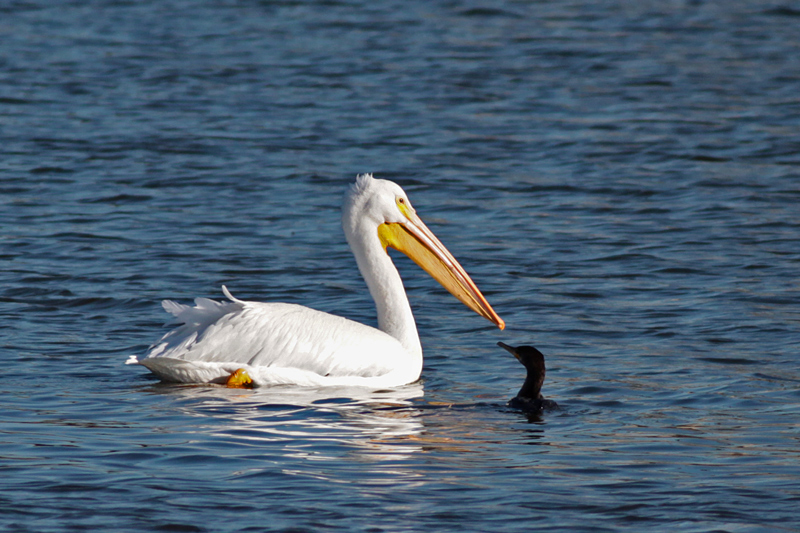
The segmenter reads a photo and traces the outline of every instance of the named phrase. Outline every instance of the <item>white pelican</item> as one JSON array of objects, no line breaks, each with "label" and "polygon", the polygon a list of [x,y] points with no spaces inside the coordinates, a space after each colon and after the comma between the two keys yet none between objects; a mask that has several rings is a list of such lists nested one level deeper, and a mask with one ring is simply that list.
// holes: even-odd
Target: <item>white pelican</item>
[{"label": "white pelican", "polygon": [[505,323],[494,311],[462,267],[419,218],[401,187],[391,181],[375,179],[371,174],[361,174],[345,194],[342,221],[344,232],[377,307],[378,329],[343,318],[295,304],[242,301],[232,296],[224,285],[222,289],[228,301],[218,302],[198,297],[192,307],[165,300],[162,304],[180,326],[165,335],[151,347],[143,361],[131,356],[127,363],[143,365],[163,380],[187,383],[227,383],[235,386],[251,381],[256,385],[291,384],[305,386],[345,386],[394,387],[414,382],[420,377],[423,359],[419,336],[402,280],[386,249],[391,247],[406,254],[464,304],[503,329]]}]

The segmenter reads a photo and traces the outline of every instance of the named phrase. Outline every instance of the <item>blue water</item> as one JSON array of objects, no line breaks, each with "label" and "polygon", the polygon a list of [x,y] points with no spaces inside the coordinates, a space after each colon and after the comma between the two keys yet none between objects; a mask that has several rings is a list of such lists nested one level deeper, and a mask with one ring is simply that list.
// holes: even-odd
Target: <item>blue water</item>
[{"label": "blue water", "polygon": [[[800,531],[800,30],[800,11],[794,3],[766,1],[469,2],[63,1],[28,0],[0,3],[0,523],[7,532],[94,531],[252,532],[257,531]],[[374,309],[338,225],[342,191],[362,171],[403,184],[424,220],[468,270],[508,326],[503,333],[461,305],[405,257],[396,257],[416,314],[426,356],[422,382],[391,391],[262,389],[254,391],[160,384],[145,369],[122,364],[165,333],[161,299],[220,298],[223,282],[240,298],[297,302],[374,324]],[[564,409],[532,418],[504,407],[522,383],[525,370],[495,343],[535,344],[548,357],[545,393]]]}]

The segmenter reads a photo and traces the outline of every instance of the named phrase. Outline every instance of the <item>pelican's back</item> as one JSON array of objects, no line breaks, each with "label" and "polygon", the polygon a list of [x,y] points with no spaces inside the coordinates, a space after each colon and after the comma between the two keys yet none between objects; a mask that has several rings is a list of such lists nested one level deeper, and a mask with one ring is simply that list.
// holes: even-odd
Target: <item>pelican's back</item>
[{"label": "pelican's back", "polygon": [[[337,316],[294,304],[249,302],[233,298],[226,290],[229,302],[221,302],[205,299],[196,299],[194,308],[166,300],[163,305],[180,325],[151,347],[143,364],[165,379],[192,382],[190,368],[194,365],[203,376],[203,381],[215,381],[208,378],[209,369],[219,368],[219,379],[239,367],[255,368],[269,382],[269,373],[284,375],[287,368],[296,373],[309,374],[305,380],[311,383],[346,377],[371,378],[402,372],[412,381],[416,380],[422,368],[409,367],[409,356],[397,340],[377,329]],[[182,369],[176,375],[173,367]],[[281,382],[283,378],[276,377],[274,381]]]}]

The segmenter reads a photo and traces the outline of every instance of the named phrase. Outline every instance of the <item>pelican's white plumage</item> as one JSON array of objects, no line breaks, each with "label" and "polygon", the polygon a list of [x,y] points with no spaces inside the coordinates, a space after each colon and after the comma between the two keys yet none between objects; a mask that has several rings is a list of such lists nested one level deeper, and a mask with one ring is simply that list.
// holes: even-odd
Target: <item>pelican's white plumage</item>
[{"label": "pelican's white plumage", "polygon": [[192,307],[165,300],[163,306],[180,326],[168,333],[148,351],[146,358],[140,361],[133,356],[128,362],[142,364],[163,380],[189,383],[224,382],[237,369],[245,369],[256,385],[293,384],[308,386],[335,385],[381,387],[397,386],[417,381],[422,370],[422,350],[412,312],[400,277],[385,248],[390,246],[407,254],[466,305],[503,328],[505,324],[494,312],[466,273],[416,214],[403,190],[395,183],[361,174],[345,195],[342,222],[345,234],[376,305],[379,329],[295,304],[250,302],[237,299],[223,286],[223,291],[228,300],[222,303],[199,297]]}]

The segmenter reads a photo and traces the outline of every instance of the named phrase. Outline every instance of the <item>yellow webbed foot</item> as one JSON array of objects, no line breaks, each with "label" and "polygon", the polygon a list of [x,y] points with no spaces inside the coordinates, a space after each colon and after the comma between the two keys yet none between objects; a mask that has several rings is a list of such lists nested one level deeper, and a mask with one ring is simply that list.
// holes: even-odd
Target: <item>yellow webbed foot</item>
[{"label": "yellow webbed foot", "polygon": [[245,369],[240,368],[234,372],[229,377],[226,382],[226,386],[230,388],[253,388],[253,382],[251,378]]}]

